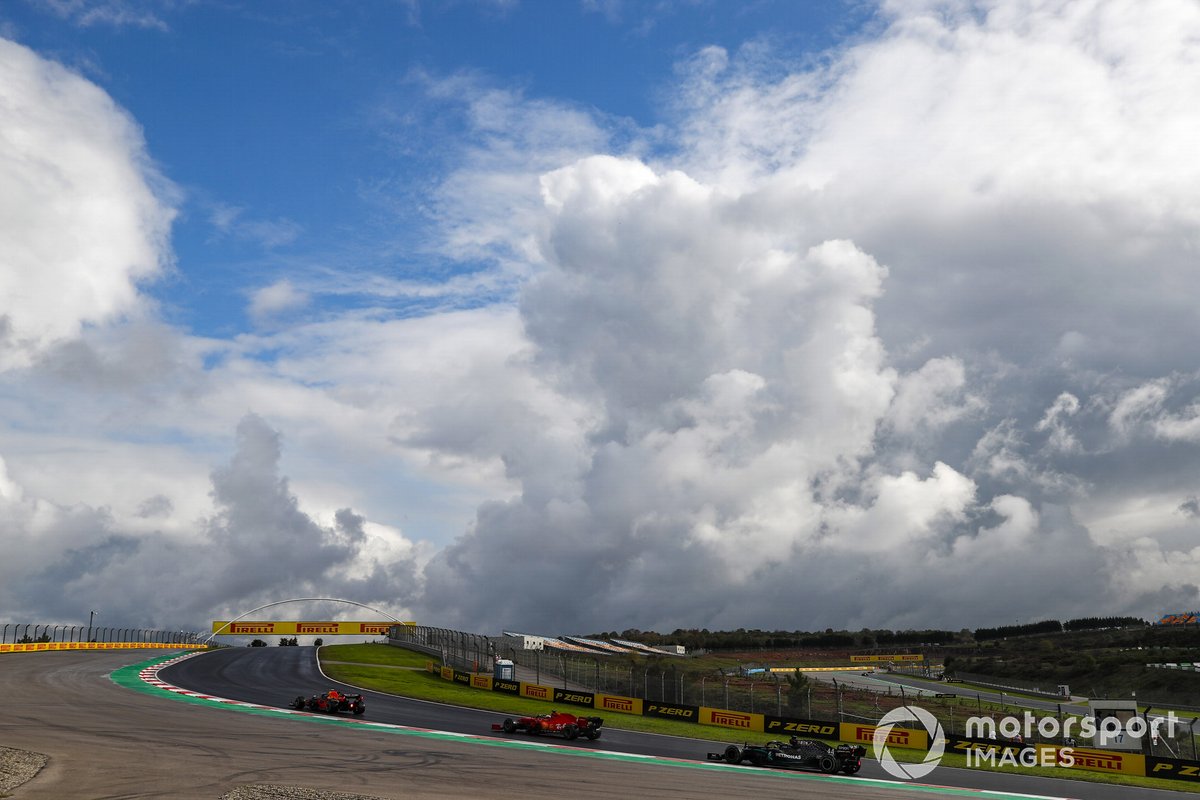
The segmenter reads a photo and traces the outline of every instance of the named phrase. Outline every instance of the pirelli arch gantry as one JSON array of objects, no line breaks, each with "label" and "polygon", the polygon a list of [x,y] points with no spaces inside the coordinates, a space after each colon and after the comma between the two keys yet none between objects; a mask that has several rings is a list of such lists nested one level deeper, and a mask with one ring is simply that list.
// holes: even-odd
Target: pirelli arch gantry
[{"label": "pirelli arch gantry", "polygon": [[[306,597],[277,601],[254,608],[229,621],[217,620],[212,622],[212,632],[205,641],[205,645],[218,635],[386,635],[393,625],[414,625],[414,622],[403,622],[387,612],[362,603],[339,598],[317,597]],[[391,622],[371,621],[256,621],[245,619],[251,615],[266,609],[281,605],[301,602],[331,602],[342,603],[367,609],[388,618]]]}]

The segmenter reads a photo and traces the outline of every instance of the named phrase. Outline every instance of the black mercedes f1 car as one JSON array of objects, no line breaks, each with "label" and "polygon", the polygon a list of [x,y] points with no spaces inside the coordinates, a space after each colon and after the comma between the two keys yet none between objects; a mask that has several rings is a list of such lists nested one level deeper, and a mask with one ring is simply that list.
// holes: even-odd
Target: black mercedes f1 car
[{"label": "black mercedes f1 car", "polygon": [[857,773],[861,767],[861,760],[865,753],[865,747],[858,745],[840,744],[834,747],[816,740],[803,740],[793,737],[789,742],[771,741],[765,744],[729,745],[720,753],[708,753],[708,761],[724,761],[731,764],[749,763],[756,766],[817,771],[831,774],[841,772],[850,775]]}]

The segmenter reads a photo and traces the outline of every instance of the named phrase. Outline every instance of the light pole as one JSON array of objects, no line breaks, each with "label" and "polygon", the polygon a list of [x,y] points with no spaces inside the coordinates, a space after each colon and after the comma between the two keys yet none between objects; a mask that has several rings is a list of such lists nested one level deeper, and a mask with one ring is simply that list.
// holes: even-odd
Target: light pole
[{"label": "light pole", "polygon": [[92,641],[92,631],[93,627],[94,617],[98,612],[95,610],[91,610],[89,616],[88,641]]}]

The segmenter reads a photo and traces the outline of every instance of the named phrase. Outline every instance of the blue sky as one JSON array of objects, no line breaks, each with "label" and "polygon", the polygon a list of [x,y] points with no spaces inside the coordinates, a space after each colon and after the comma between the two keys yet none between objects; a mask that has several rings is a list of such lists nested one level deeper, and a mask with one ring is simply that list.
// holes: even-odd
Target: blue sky
[{"label": "blue sky", "polygon": [[565,633],[635,628],[963,628],[1053,617],[1164,613],[1200,604],[1200,369],[1186,345],[1200,335],[1197,182],[1200,8],[1188,0],[879,0],[875,2],[504,2],[242,3],[213,0],[21,0],[0,5],[0,531],[13,558],[0,565],[0,613],[16,622],[71,623],[93,608],[133,626],[197,627],[288,596],[339,596],[434,625]]},{"label": "blue sky", "polygon": [[[494,87],[592,112],[614,129],[648,130],[670,121],[675,65],[704,46],[768,46],[794,59],[812,58],[870,18],[871,7],[847,2],[662,3],[480,2],[264,3],[12,3],[0,12],[0,19],[12,38],[79,71],[102,87],[142,128],[149,155],[182,195],[171,239],[178,266],[172,278],[149,290],[169,307],[173,320],[201,335],[227,336],[247,326],[242,307],[230,295],[284,274],[298,263],[367,270],[410,278],[476,268],[421,251],[429,244],[429,209],[422,191],[440,180],[473,141],[463,119],[463,97],[430,97],[429,82],[461,77],[477,87]],[[235,215],[225,231],[213,226],[220,211]]]}]

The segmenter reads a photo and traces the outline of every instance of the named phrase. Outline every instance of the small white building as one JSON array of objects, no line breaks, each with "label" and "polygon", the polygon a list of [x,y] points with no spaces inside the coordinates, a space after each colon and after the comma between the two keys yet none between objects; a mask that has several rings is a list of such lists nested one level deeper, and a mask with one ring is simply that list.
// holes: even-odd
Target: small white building
[{"label": "small white building", "polygon": [[505,631],[501,634],[505,645],[516,649],[527,650],[544,650],[547,637]]}]

